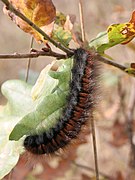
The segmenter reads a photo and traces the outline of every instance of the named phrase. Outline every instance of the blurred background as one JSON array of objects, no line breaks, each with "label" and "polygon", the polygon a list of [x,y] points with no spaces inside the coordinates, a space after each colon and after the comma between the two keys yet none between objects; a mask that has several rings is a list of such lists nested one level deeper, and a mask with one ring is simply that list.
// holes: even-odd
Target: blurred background
[{"label": "blurred background", "polygon": [[[100,71],[100,97],[101,99],[99,103],[95,114],[96,128],[97,144],[98,150],[99,170],[103,178],[101,179],[112,179],[121,180],[126,179],[131,180],[135,179],[134,171],[135,165],[134,156],[135,152],[132,152],[131,144],[128,135],[130,132],[128,128],[128,114],[130,111],[131,101],[134,97],[135,83],[134,78],[129,76],[117,69],[108,65],[101,64]],[[34,158],[27,160],[22,156],[18,164],[11,174],[4,178],[21,180],[25,179],[32,180],[40,179],[51,180],[81,180],[94,179],[94,158],[91,137],[89,133],[87,132],[85,137],[80,137],[83,139],[81,143],[76,144],[74,148],[70,149],[67,154],[50,159],[45,158],[44,162],[35,162]],[[106,30],[110,24],[128,22],[135,7],[135,0],[84,0],[83,3],[85,22],[85,27],[88,41],[95,38],[98,33]],[[30,46],[31,36],[20,29],[3,13],[3,5],[0,1],[0,54],[21,53],[29,52]],[[0,85],[7,80],[12,79],[25,79],[25,76],[27,64],[27,59],[0,59]],[[128,47],[128,45],[118,45],[105,52],[114,58],[119,64],[127,64],[135,61],[135,53],[132,48]],[[78,5],[78,0],[52,0],[57,10],[62,12],[65,14],[71,14],[76,16],[76,20],[80,25]],[[29,78],[30,83],[34,83],[40,72],[47,64],[54,59],[50,57],[40,57],[31,61],[31,71]],[[134,137],[135,123],[133,122],[134,116],[134,112],[132,115],[132,137]],[[34,42],[34,48],[39,49],[44,46]],[[6,101],[0,93],[1,105],[6,103]],[[70,153],[71,158],[68,157]]]}]

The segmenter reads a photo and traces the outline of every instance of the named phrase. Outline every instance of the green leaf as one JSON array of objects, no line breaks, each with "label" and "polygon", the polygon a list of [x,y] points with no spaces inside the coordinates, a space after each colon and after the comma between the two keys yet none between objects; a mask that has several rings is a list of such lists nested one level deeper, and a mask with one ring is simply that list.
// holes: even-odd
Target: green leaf
[{"label": "green leaf", "polygon": [[58,10],[56,13],[55,24],[59,25],[57,26],[62,26],[63,27],[66,21],[66,14],[65,16],[62,12],[58,12]]},{"label": "green leaf", "polygon": [[34,100],[41,97],[42,96],[46,96],[50,94],[55,87],[57,84],[58,86],[58,80],[57,80],[53,78],[48,74],[53,65],[54,65],[55,61],[53,61],[53,62],[45,67],[41,72],[38,78],[38,79],[32,89],[31,92],[32,97]]},{"label": "green leaf", "polygon": [[[38,96],[37,94],[37,98],[35,101],[34,107],[32,111],[24,116],[15,127],[11,133],[10,136],[10,140],[18,140],[24,135],[25,135],[38,132],[37,131],[37,126],[40,126],[44,121],[44,124],[49,124],[50,122],[50,126],[45,126],[44,130],[49,130],[48,127],[51,128],[58,120],[60,115],[61,109],[65,106],[66,102],[66,98],[69,90],[69,82],[71,77],[71,73],[72,63],[73,65],[72,59],[69,59],[61,61],[61,64],[57,71],[54,72],[49,70],[48,75],[58,81],[58,85],[56,82],[56,85],[52,91],[52,88],[50,92],[51,93],[46,96],[43,91],[42,94],[44,94],[44,96]],[[47,82],[49,81],[42,81],[44,85],[42,87],[41,83],[40,85],[43,89],[48,86],[52,87],[54,83],[53,81]],[[51,120],[54,119],[53,121]],[[48,85],[49,82],[49,86]]]},{"label": "green leaf", "polygon": [[22,81],[18,80],[9,80],[2,85],[2,91],[3,95],[7,98],[8,102],[6,106],[3,106],[3,107],[0,112],[0,128],[1,126],[0,130],[0,179],[1,179],[11,171],[13,167],[17,164],[20,155],[24,150],[22,145],[23,141],[23,138],[18,141],[9,141],[9,136],[16,124],[20,121],[21,117],[28,113],[33,107],[33,102],[30,94],[31,90],[31,86]]},{"label": "green leaf", "polygon": [[2,86],[1,90],[3,95],[6,97],[8,102],[4,109],[3,114],[6,115],[10,115],[19,116],[19,117],[24,115],[33,109],[34,104],[30,94],[31,92],[31,86],[24,82],[20,80],[10,80],[6,82],[2,85]]},{"label": "green leaf", "polygon": [[4,116],[4,117],[0,115],[0,127],[3,127],[0,130],[0,179],[1,179],[11,171],[12,169],[17,163],[19,159],[20,154],[23,152],[22,141],[22,139],[21,139],[18,141],[9,141],[9,135],[15,125],[19,120],[19,118],[14,116]]},{"label": "green leaf", "polygon": [[60,92],[62,93],[59,94],[55,93],[51,95],[50,95],[45,98],[40,102],[38,102],[37,107],[34,108],[34,110],[22,118],[20,122],[16,125],[14,129],[10,135],[10,140],[18,140],[24,135],[31,134],[33,129],[35,133],[35,130],[39,123],[45,120],[45,118],[47,122],[47,117],[49,117],[53,112],[55,118],[55,111],[56,111],[60,108],[64,106],[66,102],[65,103],[66,95],[68,94]]},{"label": "green leaf", "polygon": [[73,26],[72,22],[71,21],[69,16],[67,16],[60,12],[57,12],[55,20],[54,27],[53,31],[52,36],[53,39],[59,42],[65,46],[67,47],[69,44],[69,43],[72,39],[72,34],[71,30]]},{"label": "green leaf", "polygon": [[91,48],[93,48],[94,47],[98,53],[103,54],[101,53],[105,53],[104,52],[108,47],[109,41],[107,31],[103,32],[102,32],[98,34],[96,38],[90,41],[89,46]]},{"label": "green leaf", "polygon": [[53,29],[53,33],[52,38],[57,41],[64,45],[64,46],[68,46],[70,41],[71,41],[72,37],[72,35],[70,31],[66,30],[62,27],[58,26],[57,29],[56,27],[54,31]]},{"label": "green leaf", "polygon": [[98,53],[103,54],[105,50],[106,50],[118,44],[125,44],[132,40],[135,36],[135,28],[133,23],[125,23],[121,24],[114,24],[109,26],[106,32],[99,33],[97,37],[91,41],[90,40],[89,46],[90,48],[94,47]]}]

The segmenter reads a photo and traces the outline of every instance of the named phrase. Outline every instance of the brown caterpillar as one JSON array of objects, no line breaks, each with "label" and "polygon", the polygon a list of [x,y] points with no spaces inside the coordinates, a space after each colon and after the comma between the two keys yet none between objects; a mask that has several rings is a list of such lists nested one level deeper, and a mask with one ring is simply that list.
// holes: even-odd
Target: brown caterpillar
[{"label": "brown caterpillar", "polygon": [[31,135],[26,137],[24,141],[24,147],[30,152],[34,154],[49,154],[53,153],[61,148],[63,148],[73,140],[71,139],[76,139],[78,135],[81,130],[81,127],[86,124],[87,121],[93,110],[93,109],[95,102],[95,93],[97,88],[96,83],[97,75],[97,71],[96,73],[97,66],[93,56],[92,53],[81,48],[80,48],[74,51],[74,64],[72,70],[72,79],[70,83],[70,89],[69,94],[67,98],[67,104],[63,111],[63,112],[59,120],[55,126],[51,128],[49,132],[43,132],[42,134],[36,135]]}]

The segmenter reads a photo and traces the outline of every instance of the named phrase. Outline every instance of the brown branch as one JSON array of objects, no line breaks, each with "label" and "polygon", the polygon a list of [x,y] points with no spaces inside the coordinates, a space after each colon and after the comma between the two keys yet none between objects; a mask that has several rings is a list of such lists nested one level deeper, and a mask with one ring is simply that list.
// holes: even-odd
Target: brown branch
[{"label": "brown branch", "polygon": [[[116,61],[112,61],[104,57],[99,55],[99,54],[94,55],[96,56],[96,60],[97,60],[104,63],[115,67],[125,72],[125,70],[128,68],[124,66],[115,62]],[[126,73],[127,73],[127,72],[126,71]]]},{"label": "brown branch", "polygon": [[[0,54],[0,58],[1,60],[6,59],[17,59],[19,60],[27,58],[36,58],[40,56],[49,56],[54,57],[58,59],[65,59],[69,57],[70,57],[70,56],[58,53],[55,52],[50,49],[46,48],[43,49],[45,50],[32,50],[31,53],[22,53],[6,54]],[[95,60],[96,60],[106,64],[110,65],[119,69],[128,74],[128,73],[129,72],[125,71],[128,67],[122,65],[117,63],[114,61],[112,61],[106,58],[101,56],[98,53],[94,54],[95,58]],[[134,75],[135,76],[134,72],[132,75]]]},{"label": "brown branch", "polygon": [[40,51],[32,49],[33,50],[29,53],[22,53],[6,54],[0,54],[0,59],[17,59],[19,60],[27,58],[36,58],[40,56],[47,56],[56,57],[58,59],[66,59],[67,57],[66,55],[57,53],[51,50],[52,49],[47,50],[49,49],[45,49],[48,51],[43,50],[45,51],[42,50]]},{"label": "brown branch", "polygon": [[114,67],[116,67],[116,68],[121,70],[129,75],[135,76],[135,72],[133,70],[133,72],[129,74],[129,72],[125,70],[129,67],[124,66],[120,64],[116,63],[116,61],[113,61],[106,58],[102,56],[101,56],[97,53],[96,52],[95,57],[96,60],[104,63],[110,65]]},{"label": "brown branch", "polygon": [[44,39],[49,41],[50,42],[56,47],[60,49],[66,53],[66,54],[71,55],[73,54],[72,50],[69,49],[62,45],[63,44],[58,43],[51,38],[43,31],[36,25],[25,16],[20,12],[15,9],[12,5],[12,4],[7,1],[9,0],[1,0],[6,6],[6,8],[12,12],[17,16],[23,20],[34,29],[44,37]]}]

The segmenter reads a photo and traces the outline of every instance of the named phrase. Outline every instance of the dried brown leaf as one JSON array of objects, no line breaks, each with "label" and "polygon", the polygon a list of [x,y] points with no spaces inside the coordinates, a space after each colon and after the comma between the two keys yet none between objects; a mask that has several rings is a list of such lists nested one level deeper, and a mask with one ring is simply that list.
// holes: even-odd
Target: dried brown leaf
[{"label": "dried brown leaf", "polygon": [[[19,11],[23,14],[34,23],[43,30],[46,34],[50,35],[53,29],[53,24],[56,14],[55,6],[53,4],[51,0],[13,0],[9,0],[10,3]],[[28,33],[32,34],[37,41],[44,41],[41,35],[38,33],[31,27],[17,16],[8,10],[4,7],[4,13],[11,17],[12,20],[24,31]]]},{"label": "dried brown leaf", "polygon": [[135,24],[135,11],[133,11],[131,19],[131,20],[128,22],[133,23]]}]

